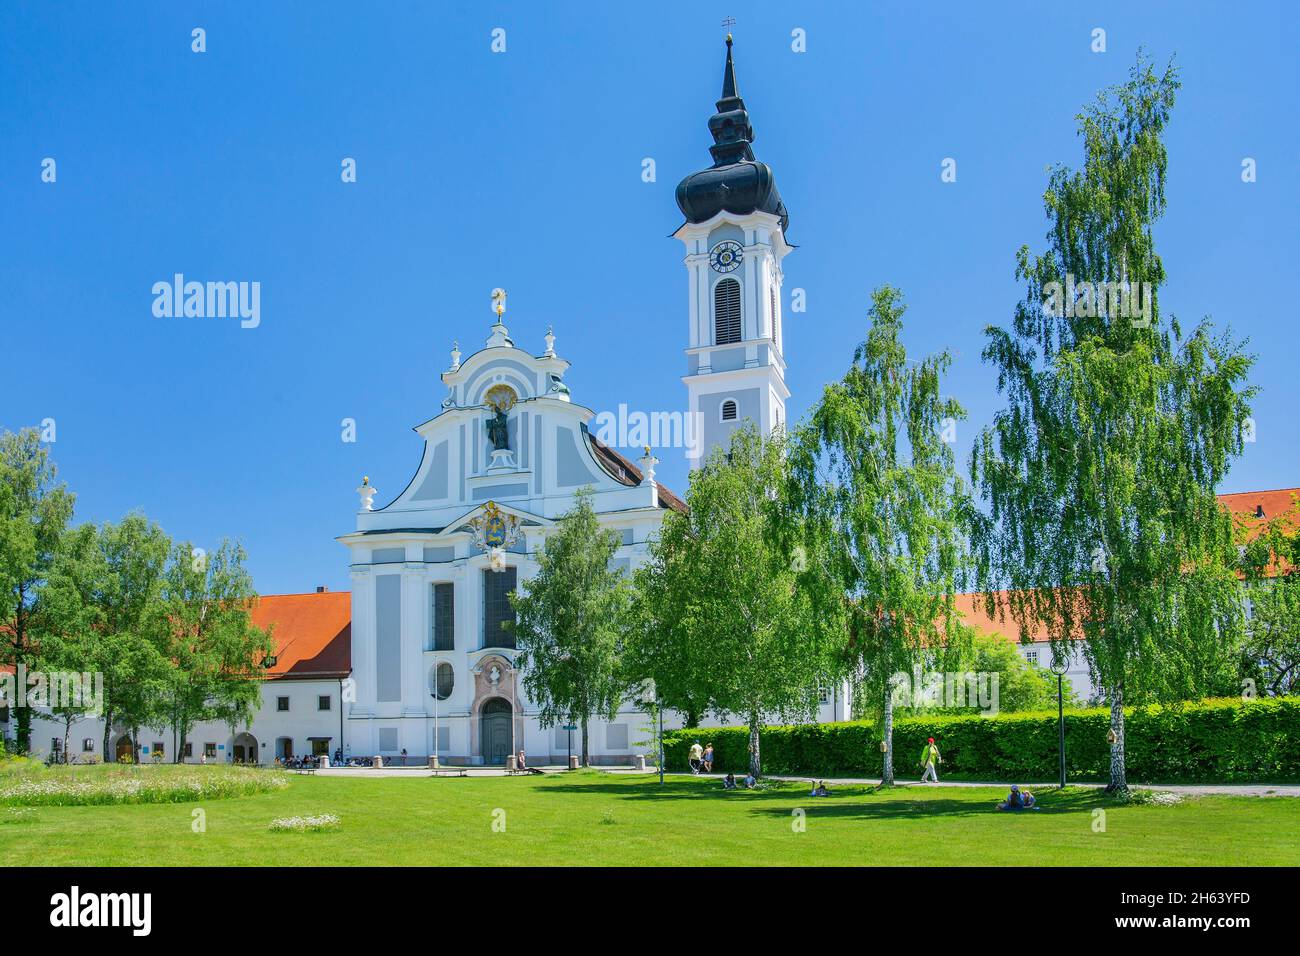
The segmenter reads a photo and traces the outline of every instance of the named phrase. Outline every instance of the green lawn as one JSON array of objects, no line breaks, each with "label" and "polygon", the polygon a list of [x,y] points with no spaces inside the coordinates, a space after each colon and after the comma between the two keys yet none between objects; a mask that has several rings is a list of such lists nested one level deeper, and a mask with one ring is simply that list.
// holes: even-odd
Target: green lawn
[{"label": "green lawn", "polygon": [[[288,788],[265,794],[176,804],[0,808],[0,865],[214,865],[374,864],[811,865],[1300,865],[1300,799],[1286,798],[1200,797],[1174,805],[1117,805],[1087,788],[1040,792],[1042,811],[1013,814],[992,811],[1001,790],[909,787],[878,793],[866,787],[839,787],[830,798],[809,798],[804,785],[774,784],[764,792],[725,793],[716,781],[677,777],[660,787],[653,777],[585,773],[525,778],[356,778],[293,776]],[[343,825],[332,833],[271,833],[271,819],[324,813],[337,814]],[[792,810],[806,810],[806,832],[794,832]],[[206,814],[206,832],[194,833],[191,825],[196,808]],[[1105,808],[1105,832],[1094,832],[1094,809]],[[494,829],[503,811],[505,832]]]}]

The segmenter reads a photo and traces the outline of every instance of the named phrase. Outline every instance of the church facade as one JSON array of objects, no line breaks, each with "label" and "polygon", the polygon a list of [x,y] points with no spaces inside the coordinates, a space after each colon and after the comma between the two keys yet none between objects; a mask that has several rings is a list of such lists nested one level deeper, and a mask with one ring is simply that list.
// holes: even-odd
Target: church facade
[{"label": "church facade", "polygon": [[[316,629],[268,620],[306,662],[268,681],[261,710],[249,728],[196,727],[185,758],[267,762],[287,755],[340,753],[419,765],[436,753],[445,764],[498,765],[522,748],[532,763],[562,763],[580,748],[577,731],[543,726],[516,670],[509,595],[533,575],[548,534],[585,487],[601,523],[621,539],[613,564],[629,572],[644,561],[666,515],[686,505],[656,479],[653,451],[632,461],[593,434],[593,413],[563,381],[570,364],[557,352],[554,333],[535,343],[515,342],[506,326],[506,293],[493,292],[495,318],[482,347],[465,356],[455,345],[440,379],[446,390],[436,414],[415,428],[423,446],[419,466],[403,490],[379,508],[377,487],[363,480],[354,528],[336,540],[346,548],[352,583],[347,634],[334,619]],[[770,167],[754,158],[750,118],[739,95],[729,36],[721,94],[710,122],[712,165],[683,179],[675,195],[685,221],[673,235],[684,244],[688,291],[684,341],[687,414],[695,421],[694,467],[747,419],[767,434],[786,422],[781,290],[788,218]],[[595,763],[628,764],[636,753],[653,753],[648,719],[631,700],[613,719],[589,726],[589,751]],[[342,594],[265,597],[267,608],[332,609],[336,619]],[[819,721],[851,719],[848,687],[820,689]],[[74,735],[89,745],[103,732],[86,720]],[[143,746],[138,758],[173,752],[160,740]],[[132,743],[117,732],[114,758]],[[313,659],[331,659],[328,669],[314,670]]]}]

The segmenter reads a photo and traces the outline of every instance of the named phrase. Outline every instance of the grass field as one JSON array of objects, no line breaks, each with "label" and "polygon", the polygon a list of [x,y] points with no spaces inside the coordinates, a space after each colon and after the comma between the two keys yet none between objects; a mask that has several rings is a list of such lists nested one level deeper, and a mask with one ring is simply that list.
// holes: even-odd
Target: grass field
[{"label": "grass field", "polygon": [[[773,865],[1300,865],[1300,799],[1202,796],[1173,805],[1118,805],[1087,788],[1039,792],[1042,811],[1000,814],[991,809],[1003,793],[991,789],[906,787],[878,793],[867,787],[839,787],[829,798],[809,798],[806,785],[773,783],[764,791],[725,793],[715,781],[673,777],[661,788],[653,777],[586,772],[527,778],[290,777],[289,787],[266,793],[185,803],[79,806],[0,807],[0,864],[7,866],[74,865]],[[340,817],[338,829],[305,833],[269,831],[272,819],[322,814]],[[1105,809],[1105,832],[1094,832],[1096,809]],[[205,832],[194,832],[195,810],[202,811]],[[792,826],[804,810],[804,832]]]}]

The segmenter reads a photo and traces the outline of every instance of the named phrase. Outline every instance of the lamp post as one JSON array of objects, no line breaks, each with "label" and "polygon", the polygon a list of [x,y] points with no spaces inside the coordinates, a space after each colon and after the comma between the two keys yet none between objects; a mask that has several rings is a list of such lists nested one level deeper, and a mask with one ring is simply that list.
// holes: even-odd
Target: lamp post
[{"label": "lamp post", "polygon": [[438,690],[438,672],[435,666],[434,677],[434,685],[431,695],[434,707],[433,720],[433,729],[432,752],[430,760],[430,769],[439,769],[438,742],[439,717],[438,712],[439,695]]},{"label": "lamp post", "polygon": [[1063,717],[1063,676],[1067,669],[1068,662],[1053,654],[1050,670],[1057,676],[1058,682],[1058,743],[1059,765],[1059,789],[1064,789],[1066,782],[1065,747],[1065,731]]}]

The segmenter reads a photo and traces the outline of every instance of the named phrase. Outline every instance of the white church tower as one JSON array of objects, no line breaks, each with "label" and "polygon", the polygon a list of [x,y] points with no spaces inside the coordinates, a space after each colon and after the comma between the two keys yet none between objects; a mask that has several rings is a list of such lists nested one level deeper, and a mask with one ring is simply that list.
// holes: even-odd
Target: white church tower
[{"label": "white church tower", "polygon": [[688,405],[698,428],[697,457],[690,463],[697,468],[716,446],[727,447],[731,432],[748,418],[765,434],[786,424],[785,403],[789,396],[784,377],[782,321],[782,261],[791,248],[784,237],[789,221],[770,167],[756,160],[751,147],[754,134],[744,102],[738,94],[731,49],[733,39],[728,35],[722,94],[708,125],[714,139],[712,167],[688,176],[677,186],[676,200],[687,221],[673,234],[686,245],[685,263],[689,278],[689,344],[686,350]]}]

